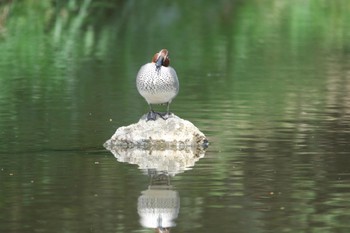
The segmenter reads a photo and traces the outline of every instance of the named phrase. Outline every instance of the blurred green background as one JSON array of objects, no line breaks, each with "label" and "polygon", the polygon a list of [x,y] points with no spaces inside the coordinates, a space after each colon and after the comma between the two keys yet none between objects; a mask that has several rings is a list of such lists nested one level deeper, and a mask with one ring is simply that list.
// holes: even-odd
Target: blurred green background
[{"label": "blurred green background", "polygon": [[[348,69],[350,33],[346,25],[350,17],[347,13],[350,7],[348,1],[238,1],[121,1],[105,1],[79,0],[43,1],[1,1],[0,84],[1,88],[0,99],[2,116],[0,138],[8,143],[0,145],[3,150],[18,148],[12,144],[19,140],[32,145],[36,141],[42,141],[44,136],[51,143],[48,147],[59,147],[52,139],[57,136],[61,138],[61,144],[69,144],[73,138],[73,145],[98,146],[108,134],[100,132],[89,139],[90,130],[107,131],[109,118],[115,120],[114,126],[132,122],[145,111],[144,103],[135,90],[135,75],[139,67],[151,58],[160,48],[167,47],[181,82],[181,92],[173,107],[186,117],[191,117],[190,111],[201,101],[211,106],[218,97],[225,95],[225,101],[244,100],[246,105],[259,111],[271,111],[275,114],[282,114],[299,103],[306,103],[315,108],[322,107],[325,101],[344,102],[342,106],[347,108],[348,95],[339,97],[334,89],[348,92]],[[99,121],[88,121],[90,114],[99,117]],[[260,104],[263,97],[272,104]],[[288,113],[296,115],[304,110],[294,108],[298,112]],[[210,118],[219,118],[212,111]],[[191,95],[191,101],[186,101],[186,96]],[[64,138],[69,138],[69,142],[64,142]]]},{"label": "blurred green background", "polygon": [[[67,133],[78,134],[88,125],[80,120],[96,113],[105,125],[110,118],[117,121],[113,126],[132,122],[145,110],[143,101],[135,91],[135,75],[139,67],[151,58],[160,48],[167,47],[181,82],[181,90],[178,103],[174,100],[174,107],[184,112],[184,118],[192,114],[184,110],[196,108],[198,101],[213,105],[216,99],[224,95],[226,100],[244,100],[257,111],[267,111],[273,114],[281,114],[298,103],[306,103],[316,108],[324,106],[325,101],[344,101],[333,90],[338,83],[348,83],[348,73],[341,72],[349,68],[349,32],[347,28],[350,17],[348,13],[349,5],[348,1],[211,1],[94,1],[90,0],[48,1],[27,0],[23,1],[2,1],[1,6],[0,78],[1,86],[0,100],[2,117],[0,138],[10,142],[19,141],[24,144],[29,140],[41,140],[44,134],[47,139],[55,136],[64,137]],[[86,138],[84,146],[90,145],[97,146],[95,136],[91,139]],[[272,104],[262,106],[258,100],[264,98]],[[88,126],[105,131],[108,126]],[[53,133],[56,124],[64,131]],[[34,132],[28,139],[23,132]],[[297,115],[303,109],[297,109],[292,114]],[[195,101],[184,101],[191,96]],[[99,142],[107,135],[100,135]],[[338,88],[349,88],[345,84]],[[81,139],[82,135],[74,135]],[[345,108],[350,105],[343,103]]]}]

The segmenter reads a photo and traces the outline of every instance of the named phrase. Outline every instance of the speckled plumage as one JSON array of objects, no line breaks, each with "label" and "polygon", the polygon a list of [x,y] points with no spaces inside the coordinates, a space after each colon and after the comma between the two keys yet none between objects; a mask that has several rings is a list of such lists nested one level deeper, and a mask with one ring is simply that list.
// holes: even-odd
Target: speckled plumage
[{"label": "speckled plumage", "polygon": [[178,93],[179,89],[179,84],[176,72],[171,66],[167,67],[163,66],[157,69],[155,63],[147,63],[141,67],[137,75],[136,83],[139,93],[144,97],[148,104],[162,104],[169,103],[175,98]]}]

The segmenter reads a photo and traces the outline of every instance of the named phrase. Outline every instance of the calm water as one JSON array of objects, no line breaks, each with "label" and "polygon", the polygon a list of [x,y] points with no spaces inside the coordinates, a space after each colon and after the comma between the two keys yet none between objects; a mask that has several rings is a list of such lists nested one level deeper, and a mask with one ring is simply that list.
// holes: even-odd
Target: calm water
[{"label": "calm water", "polygon": [[[346,1],[230,1],[196,2],[166,1],[152,5],[144,1],[120,1],[117,5],[104,0],[98,4],[88,0],[74,1],[28,1],[0,3],[0,232],[156,232],[152,228],[160,222],[170,227],[173,232],[350,232],[350,33],[348,29],[350,2]],[[180,81],[180,92],[170,108],[177,115],[192,122],[206,134],[211,144],[204,155],[194,166],[170,175],[160,171],[139,169],[137,165],[123,162],[101,146],[118,127],[136,122],[149,108],[135,88],[135,76],[140,66],[150,60],[154,53],[165,46],[170,52],[171,64],[177,71]]]}]

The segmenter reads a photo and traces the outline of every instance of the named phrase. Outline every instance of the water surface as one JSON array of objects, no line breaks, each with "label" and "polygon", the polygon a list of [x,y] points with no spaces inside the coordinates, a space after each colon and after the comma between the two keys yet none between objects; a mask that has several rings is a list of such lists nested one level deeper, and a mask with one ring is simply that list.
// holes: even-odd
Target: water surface
[{"label": "water surface", "polygon": [[0,232],[155,232],[142,223],[140,203],[152,183],[152,171],[139,170],[137,165],[120,162],[102,146],[118,127],[136,122],[149,108],[137,91],[135,85],[135,76],[140,66],[149,61],[155,52],[164,47],[170,51],[171,64],[177,71],[180,82],[180,92],[170,108],[177,115],[192,122],[206,134],[211,144],[204,155],[192,168],[169,177],[167,189],[173,198],[174,215],[172,232],[349,232],[350,211],[350,55],[348,22],[350,5],[347,1],[256,1],[224,1],[206,2],[199,5],[194,2],[166,1],[152,6],[142,1],[120,1],[115,4],[86,1],[17,1],[1,3],[0,86]]}]

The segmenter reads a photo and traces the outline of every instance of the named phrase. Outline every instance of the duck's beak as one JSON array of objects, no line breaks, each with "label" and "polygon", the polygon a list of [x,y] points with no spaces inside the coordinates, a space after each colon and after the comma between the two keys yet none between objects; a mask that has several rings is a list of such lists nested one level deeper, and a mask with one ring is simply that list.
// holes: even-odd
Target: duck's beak
[{"label": "duck's beak", "polygon": [[164,49],[162,49],[158,54],[158,56],[155,62],[156,68],[158,71],[164,64],[164,62],[168,55],[168,51]]},{"label": "duck's beak", "polygon": [[155,63],[157,71],[158,70],[159,70],[163,64],[165,58],[164,57],[162,54],[160,54],[157,59]]}]

